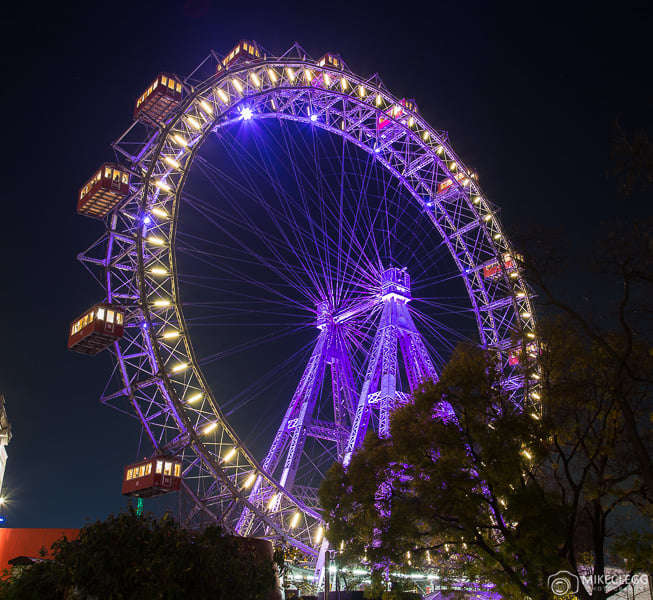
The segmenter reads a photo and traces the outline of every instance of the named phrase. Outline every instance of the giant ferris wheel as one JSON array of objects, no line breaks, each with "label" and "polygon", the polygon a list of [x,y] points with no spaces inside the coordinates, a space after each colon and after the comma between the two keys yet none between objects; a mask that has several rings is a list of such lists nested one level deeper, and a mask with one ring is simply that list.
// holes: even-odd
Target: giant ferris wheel
[{"label": "giant ferris wheel", "polygon": [[537,384],[526,364],[535,351],[535,327],[529,292],[494,206],[484,195],[474,172],[453,152],[445,132],[433,129],[421,116],[414,101],[392,96],[377,75],[365,78],[350,71],[340,56],[329,53],[315,61],[297,44],[279,57],[268,54],[254,42],[242,41],[225,58],[212,52],[186,79],[162,72],[137,101],[132,125],[113,145],[117,161],[105,164],[80,191],[78,212],[105,221],[105,234],[78,257],[104,287],[105,299],[72,326],[70,346],[90,354],[108,346],[116,366],[102,401],[137,418],[155,454],[181,461],[181,507],[187,526],[218,522],[235,533],[284,540],[313,558],[325,547],[317,487],[333,461],[347,462],[370,428],[387,436],[390,413],[425,380],[435,380],[455,344],[472,340],[491,350],[504,367],[504,386],[526,407],[537,397]]}]

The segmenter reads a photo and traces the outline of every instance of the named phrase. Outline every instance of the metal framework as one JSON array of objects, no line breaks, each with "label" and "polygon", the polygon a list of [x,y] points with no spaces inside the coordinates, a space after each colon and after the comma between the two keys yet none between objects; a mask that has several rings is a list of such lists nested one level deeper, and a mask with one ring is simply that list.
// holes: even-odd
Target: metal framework
[{"label": "metal framework", "polygon": [[[510,353],[535,339],[535,324],[529,291],[518,268],[507,269],[505,256],[516,256],[497,217],[497,208],[485,197],[476,179],[450,147],[446,132],[434,130],[413,107],[389,93],[378,76],[361,78],[340,62],[338,67],[311,59],[298,44],[279,57],[261,54],[261,58],[227,64],[213,52],[185,80],[184,101],[161,127],[135,122],[113,145],[121,163],[132,172],[131,196],[106,218],[106,233],[79,257],[106,290],[106,301],[122,305],[127,311],[125,337],[111,348],[117,362],[111,385],[101,400],[135,415],[155,450],[180,456],[184,463],[185,520],[191,526],[217,521],[238,532],[283,540],[316,558],[322,542],[322,525],[315,487],[298,480],[305,448],[308,438],[333,447],[332,456],[345,462],[362,440],[373,416],[382,435],[388,434],[389,412],[425,379],[437,379],[436,369],[409,309],[411,290],[409,273],[396,264],[385,264],[371,280],[370,293],[344,305],[329,297],[318,297],[314,324],[318,332],[310,357],[267,454],[260,463],[227,420],[195,353],[181,299],[177,249],[180,210],[189,173],[204,142],[243,121],[288,121],[323,130],[361,151],[389,174],[441,242],[466,292],[470,313],[474,315],[480,344],[494,351],[505,367],[505,387],[514,391],[515,400],[528,406],[537,395],[537,383],[522,366],[511,364]],[[353,364],[352,324],[365,315],[371,343],[365,350],[367,362],[359,377]],[[328,380],[332,407],[326,417],[315,408]],[[484,277],[484,269],[499,264],[497,276]]]}]

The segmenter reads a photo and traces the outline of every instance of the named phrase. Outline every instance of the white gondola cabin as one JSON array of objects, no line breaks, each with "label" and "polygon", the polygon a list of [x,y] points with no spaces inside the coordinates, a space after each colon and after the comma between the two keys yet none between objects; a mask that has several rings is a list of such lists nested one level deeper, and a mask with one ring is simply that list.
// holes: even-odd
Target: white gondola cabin
[{"label": "white gondola cabin", "polygon": [[137,100],[134,111],[134,119],[144,121],[156,125],[162,125],[181,102],[183,94],[183,90],[181,82],[175,77],[166,73],[161,73]]},{"label": "white gondola cabin", "polygon": [[130,173],[124,167],[111,163],[105,163],[84,186],[80,189],[78,197],[77,212],[86,216],[102,219],[108,214],[129,195]]},{"label": "white gondola cabin", "polygon": [[170,456],[156,456],[125,466],[122,487],[122,495],[144,498],[157,496],[179,490],[181,486],[182,476],[182,465],[181,460]]},{"label": "white gondola cabin", "polygon": [[216,70],[218,73],[229,67],[239,63],[252,61],[260,59],[262,55],[260,50],[255,42],[247,40],[241,40],[222,61],[222,63],[217,65]]},{"label": "white gondola cabin", "polygon": [[107,303],[102,303],[96,305],[72,323],[69,330],[68,349],[88,355],[95,355],[123,336],[124,328],[124,309]]}]

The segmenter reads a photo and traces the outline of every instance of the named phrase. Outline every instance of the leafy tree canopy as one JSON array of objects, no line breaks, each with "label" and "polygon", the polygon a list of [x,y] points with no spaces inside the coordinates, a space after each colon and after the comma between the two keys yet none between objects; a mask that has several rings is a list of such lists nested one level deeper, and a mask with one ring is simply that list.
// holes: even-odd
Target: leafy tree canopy
[{"label": "leafy tree canopy", "polygon": [[[537,376],[542,378],[542,396],[533,406],[521,408],[502,385],[501,374],[490,355],[474,347],[459,347],[437,383],[424,387],[411,402],[393,412],[390,439],[381,439],[372,432],[347,468],[334,464],[319,492],[328,524],[328,539],[335,548],[343,547],[341,561],[366,561],[377,568],[435,567],[443,580],[491,582],[499,593],[508,598],[550,598],[547,579],[561,569],[579,576],[589,570],[602,575],[608,563],[633,572],[652,563],[650,523],[640,517],[648,505],[642,476],[624,433],[623,416],[613,394],[618,391],[638,423],[649,422],[641,439],[650,449],[650,388],[638,377],[650,378],[653,360],[648,345],[634,343],[630,355],[633,377],[627,381],[620,370],[618,390],[614,388],[614,370],[621,369],[602,345],[585,339],[570,320],[557,321],[541,334],[545,342]],[[578,595],[582,600],[602,600],[617,591],[594,588],[591,593],[580,587]],[[455,417],[447,418],[445,407],[452,407]],[[628,554],[614,555],[619,549],[629,548]],[[534,366],[523,359],[527,370]]]},{"label": "leafy tree canopy", "polygon": [[197,534],[181,527],[178,522],[168,516],[158,519],[151,515],[138,516],[130,507],[126,512],[85,526],[77,540],[62,539],[53,545],[53,560],[35,564],[4,585],[2,597],[12,600],[51,600],[94,597],[103,600],[203,598],[260,600],[274,590],[276,583],[276,571],[271,557],[260,556],[253,541],[227,536],[217,527],[210,527]]}]

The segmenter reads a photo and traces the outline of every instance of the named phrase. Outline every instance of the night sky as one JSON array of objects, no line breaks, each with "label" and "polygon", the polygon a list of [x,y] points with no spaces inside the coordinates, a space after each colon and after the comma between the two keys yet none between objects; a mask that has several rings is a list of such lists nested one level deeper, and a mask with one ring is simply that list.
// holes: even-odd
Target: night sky
[{"label": "night sky", "polygon": [[74,318],[101,298],[102,292],[74,257],[100,236],[103,225],[75,214],[77,191],[100,163],[113,159],[110,143],[131,124],[133,103],[160,70],[187,75],[212,50],[225,55],[242,38],[254,39],[272,54],[282,54],[297,40],[315,59],[327,51],[339,52],[353,71],[364,76],[379,72],[388,89],[398,97],[415,97],[422,115],[437,129],[449,131],[451,145],[467,165],[476,168],[486,196],[502,209],[501,221],[516,237],[533,226],[543,233],[560,226],[577,249],[587,248],[599,223],[652,214],[649,203],[617,200],[614,182],[608,176],[612,124],[617,117],[628,132],[652,128],[651,21],[648,3],[619,2],[603,9],[596,3],[395,2],[386,9],[381,3],[335,2],[270,3],[161,0],[157,2],[53,3],[45,10],[40,3],[16,2],[3,21],[3,185],[1,226],[0,301],[2,320],[0,387],[14,431],[3,490],[10,500],[5,510],[7,527],[79,527],[127,504],[119,492],[123,465],[138,457],[139,430],[133,421],[97,401],[111,373],[111,360],[106,352],[92,359],[66,351],[67,328]]}]

